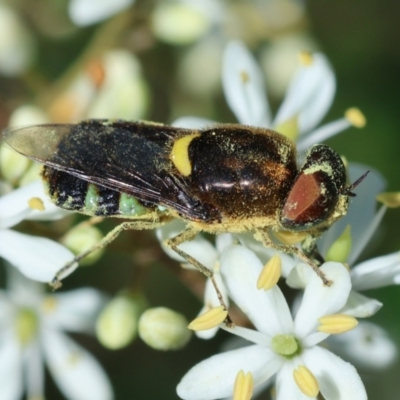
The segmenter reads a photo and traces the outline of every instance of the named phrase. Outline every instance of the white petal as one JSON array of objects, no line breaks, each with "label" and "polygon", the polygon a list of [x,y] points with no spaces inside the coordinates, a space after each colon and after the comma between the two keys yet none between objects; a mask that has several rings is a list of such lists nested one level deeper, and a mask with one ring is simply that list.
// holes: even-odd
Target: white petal
[{"label": "white petal", "polygon": [[268,291],[258,290],[256,285],[260,273],[263,267],[260,261],[253,252],[242,246],[238,245],[236,246],[231,246],[224,251],[221,256],[221,272],[228,288],[230,296],[253,323],[258,330],[271,336],[278,334],[290,334],[293,330],[293,322],[287,302],[278,286],[274,287]]},{"label": "white petal", "polygon": [[181,117],[175,120],[171,125],[177,127],[191,129],[201,129],[210,128],[216,125],[216,122],[208,119],[197,117],[188,116],[186,117]]},{"label": "white petal", "polygon": [[398,357],[398,353],[396,345],[389,337],[387,333],[377,325],[364,321],[360,321],[358,326],[354,329],[341,335],[333,335],[328,338],[328,347],[340,355],[342,355],[356,364],[372,369],[382,369],[387,367],[393,363]]},{"label": "white petal", "polygon": [[134,0],[115,0],[111,1],[107,0],[71,0],[69,7],[69,14],[72,21],[77,25],[84,26],[93,24],[103,20],[127,8],[134,3]]},{"label": "white petal", "polygon": [[43,361],[40,347],[39,343],[36,341],[27,348],[24,356],[25,360],[25,364],[24,366],[25,372],[27,399],[39,399],[44,398],[44,365]]},{"label": "white petal", "polygon": [[[217,260],[218,255],[213,245],[200,234],[193,240],[182,243],[178,247],[193,257],[208,268],[213,269]],[[162,247],[169,257],[183,263],[187,262],[174,251],[163,244],[164,240],[174,237],[184,230],[184,224],[177,220],[167,225],[157,229],[156,232],[157,237],[161,242]]]},{"label": "white petal", "polygon": [[211,400],[232,395],[236,376],[239,371],[252,372],[255,386],[259,385],[275,373],[280,368],[282,361],[272,351],[260,346],[255,345],[219,354],[211,357],[201,362],[192,368],[182,379],[177,388],[177,393],[182,399],[189,400]]},{"label": "white petal", "polygon": [[280,256],[282,263],[282,276],[287,277],[292,269],[299,263],[291,256],[265,246],[259,241],[257,241],[252,233],[245,233],[237,235],[237,237],[241,244],[253,251],[261,261],[264,265],[272,257],[277,254]]},{"label": "white petal", "polygon": [[1,334],[0,339],[0,400],[16,400],[22,398],[23,389],[22,362],[22,353],[13,331],[10,330]]},{"label": "white petal", "polygon": [[231,109],[240,123],[257,126],[270,127],[271,118],[268,104],[265,93],[265,84],[261,71],[253,57],[242,42],[236,41],[231,41],[226,47],[223,58],[222,75],[223,88],[226,100]]},{"label": "white petal", "polygon": [[398,278],[400,275],[400,253],[396,252],[391,254],[374,258],[361,263],[351,270],[351,274],[354,290],[358,291],[398,284]]},{"label": "white petal", "polygon": [[301,263],[291,270],[287,278],[286,283],[291,287],[297,289],[304,289],[311,278],[315,273],[309,265]]},{"label": "white petal", "polygon": [[228,233],[223,233],[225,234],[220,234],[216,236],[215,242],[215,246],[218,252],[218,253],[222,253],[223,250],[229,246],[234,244],[236,243],[236,239],[235,238],[232,234]]},{"label": "white petal", "polygon": [[48,309],[44,307],[43,312],[45,316],[45,323],[63,330],[76,331],[85,331],[92,332],[94,327],[95,322],[97,315],[105,303],[106,297],[96,290],[89,288],[82,288],[67,292],[54,294],[48,296],[54,298],[54,306]]},{"label": "white petal", "polygon": [[111,385],[107,376],[102,368],[93,356],[66,336],[56,331],[46,330],[42,330],[42,344],[48,366],[53,377],[60,389],[66,397],[72,400],[108,400],[113,399],[113,395]]},{"label": "white petal", "polygon": [[14,306],[10,300],[8,291],[2,290],[0,290],[0,329],[3,329],[4,327],[8,327],[10,323],[13,319],[15,310]]},{"label": "white petal", "polygon": [[297,386],[293,377],[293,371],[295,367],[294,361],[285,363],[277,375],[276,382],[276,400],[307,400],[314,399],[305,395],[301,392]]},{"label": "white petal", "polygon": [[367,400],[367,395],[364,386],[355,368],[350,364],[344,361],[329,351],[319,347],[315,347],[305,351],[302,357],[306,365],[315,376],[319,384],[321,393],[326,400]]},{"label": "white petal", "polygon": [[20,270],[23,274],[32,279],[44,282],[48,282],[52,280],[57,272],[67,263],[73,259],[74,255],[68,249],[54,241],[44,238],[23,234],[9,230],[0,231],[0,256],[4,258]]},{"label": "white petal", "polygon": [[305,290],[302,302],[295,318],[295,333],[298,338],[304,338],[313,331],[315,330],[318,324],[318,319],[323,316],[335,313],[341,309],[346,302],[350,292],[351,286],[350,275],[347,269],[340,263],[329,262],[322,265],[321,269],[325,274],[327,278],[333,282],[330,286],[325,286],[322,281],[315,273],[311,275]]},{"label": "white petal", "polygon": [[297,142],[297,151],[300,152],[305,151],[309,147],[316,143],[323,143],[328,139],[347,129],[352,126],[348,120],[344,118],[340,118],[342,119],[335,120],[321,126],[306,135],[299,138]]},{"label": "white petal", "polygon": [[[351,199],[351,203],[347,214],[330,228],[328,232],[323,235],[322,241],[319,241],[319,249],[324,256],[332,244],[349,224],[351,228],[351,235],[353,242],[351,252],[348,261],[352,265],[355,260],[363,249],[366,244],[364,238],[370,224],[374,217],[376,208],[376,196],[383,191],[386,184],[382,175],[377,171],[366,165],[350,163],[349,168],[349,176],[350,182],[354,182],[363,174],[369,170],[370,172],[363,182],[353,191],[358,195]],[[365,239],[369,240],[370,236]],[[376,232],[376,228],[372,232]]]},{"label": "white petal", "polygon": [[383,305],[381,302],[375,299],[369,298],[357,292],[352,290],[346,303],[344,307],[340,312],[349,315],[359,318],[364,318],[369,317],[375,314]]},{"label": "white petal", "polygon": [[38,308],[40,304],[43,297],[44,289],[44,285],[36,281],[31,280],[24,275],[17,269],[11,265],[12,264],[7,263],[7,285],[9,301],[12,301],[15,306],[21,307],[25,307]]},{"label": "white petal", "polygon": [[284,100],[278,112],[275,120],[272,126],[276,126],[296,116],[299,118],[298,122],[301,133],[310,131],[322,120],[332,103],[336,87],[335,77],[332,69],[326,57],[320,53],[315,53],[313,56],[313,63],[308,66],[300,66],[290,85]]},{"label": "white petal", "polygon": [[[42,181],[38,180],[13,191],[5,195],[0,198],[0,228],[7,228],[12,226],[27,218],[32,219],[37,219],[48,220],[57,219],[65,216],[67,212],[55,206],[45,193]],[[28,201],[34,197],[40,198],[42,201],[45,209],[42,211],[32,210],[28,205]]]}]

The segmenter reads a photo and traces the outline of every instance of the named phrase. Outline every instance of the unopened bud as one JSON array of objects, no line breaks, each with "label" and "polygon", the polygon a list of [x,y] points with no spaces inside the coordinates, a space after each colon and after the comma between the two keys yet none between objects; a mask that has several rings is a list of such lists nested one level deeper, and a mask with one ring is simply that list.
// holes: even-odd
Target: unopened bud
[{"label": "unopened bud", "polygon": [[[78,255],[90,249],[100,241],[103,237],[103,236],[100,230],[93,226],[84,224],[82,225],[78,225],[70,230],[64,237],[62,240],[62,244],[63,244],[76,255]],[[105,249],[101,248],[96,250],[92,252],[80,261],[80,265],[93,265],[102,255]]]},{"label": "unopened bud", "polygon": [[99,315],[96,326],[96,331],[98,339],[104,347],[115,350],[125,347],[134,340],[137,334],[138,326],[138,322],[140,315],[146,307],[146,300],[140,295],[126,294],[122,294],[117,296],[109,302]]},{"label": "unopened bud", "polygon": [[139,319],[139,335],[146,344],[155,349],[160,350],[176,350],[182,348],[189,340],[191,336],[191,332],[187,327],[188,322],[183,315],[164,307],[159,307],[146,310]]}]

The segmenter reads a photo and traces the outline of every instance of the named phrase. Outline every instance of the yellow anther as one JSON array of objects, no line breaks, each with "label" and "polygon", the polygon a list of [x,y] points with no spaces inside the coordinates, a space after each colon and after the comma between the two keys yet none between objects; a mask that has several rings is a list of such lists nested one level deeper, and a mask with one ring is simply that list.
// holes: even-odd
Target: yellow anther
[{"label": "yellow anther", "polygon": [[352,246],[351,229],[350,225],[347,226],[339,237],[335,241],[331,246],[328,251],[325,258],[327,262],[328,261],[345,262],[349,255]]},{"label": "yellow anther", "polygon": [[55,296],[49,295],[45,297],[42,302],[42,308],[45,313],[49,313],[49,314],[55,311],[57,307],[57,300]]},{"label": "yellow anther", "polygon": [[189,159],[188,148],[190,144],[193,139],[200,136],[200,134],[191,134],[193,135],[188,135],[178,139],[174,142],[173,147],[171,153],[171,159],[173,163],[180,173],[184,176],[189,176],[191,173],[192,167]]},{"label": "yellow anther", "polygon": [[243,83],[247,84],[250,80],[250,77],[247,71],[240,71],[240,78],[242,82]]},{"label": "yellow anther", "polygon": [[334,314],[319,318],[319,324],[318,331],[331,334],[340,334],[351,330],[356,327],[358,323],[357,319],[351,316],[343,314]]},{"label": "yellow anther", "polygon": [[359,128],[363,128],[366,124],[366,119],[363,113],[357,108],[353,107],[346,110],[345,114],[345,118],[355,127]]},{"label": "yellow anther", "polygon": [[254,383],[253,376],[251,372],[245,374],[243,370],[240,370],[236,377],[235,382],[234,389],[233,400],[250,400],[253,394]]},{"label": "yellow anther", "polygon": [[69,367],[76,367],[82,360],[82,353],[78,350],[75,350],[71,351],[66,360],[66,364],[67,363]]},{"label": "yellow anther", "polygon": [[308,66],[312,65],[313,61],[314,61],[313,56],[309,51],[301,51],[299,54],[299,60],[302,66]]},{"label": "yellow anther", "polygon": [[28,200],[28,204],[31,209],[40,211],[44,211],[45,209],[44,203],[43,200],[37,197],[33,197]]},{"label": "yellow anther", "polygon": [[298,387],[304,395],[312,398],[317,396],[319,392],[319,385],[317,380],[310,370],[306,367],[301,364],[298,368],[293,371],[293,377]]},{"label": "yellow anther", "polygon": [[276,254],[267,262],[260,274],[257,283],[257,289],[261,289],[268,290],[275,286],[280,278],[281,274],[282,264],[280,256]]},{"label": "yellow anther", "polygon": [[308,233],[300,232],[279,231],[275,232],[274,231],[274,236],[278,239],[283,243],[289,245],[293,245],[302,242],[308,235]]},{"label": "yellow anther", "polygon": [[228,312],[223,306],[219,306],[212,309],[206,312],[195,319],[188,325],[188,328],[195,331],[207,330],[215,327],[222,323],[226,319]]},{"label": "yellow anther", "polygon": [[400,192],[385,192],[380,194],[376,197],[377,201],[378,201],[382,203],[386,206],[390,208],[398,208],[400,205]]}]

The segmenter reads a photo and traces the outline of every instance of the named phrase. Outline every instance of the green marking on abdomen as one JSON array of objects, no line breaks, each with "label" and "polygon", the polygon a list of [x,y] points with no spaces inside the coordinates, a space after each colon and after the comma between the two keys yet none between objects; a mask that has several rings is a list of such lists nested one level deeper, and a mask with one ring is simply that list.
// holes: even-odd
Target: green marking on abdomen
[{"label": "green marking on abdomen", "polygon": [[98,188],[96,185],[89,183],[91,184],[88,184],[87,192],[85,198],[85,211],[89,213],[94,215],[98,209],[99,205],[99,197]]},{"label": "green marking on abdomen", "polygon": [[145,214],[148,212],[148,209],[141,205],[136,198],[129,195],[125,193],[120,193],[119,209],[122,215],[135,215],[137,216]]}]

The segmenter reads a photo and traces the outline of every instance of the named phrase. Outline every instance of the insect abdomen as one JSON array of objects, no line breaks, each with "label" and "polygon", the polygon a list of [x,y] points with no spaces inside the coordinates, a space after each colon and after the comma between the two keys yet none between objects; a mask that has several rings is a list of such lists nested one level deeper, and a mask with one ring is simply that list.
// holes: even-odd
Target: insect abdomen
[{"label": "insect abdomen", "polygon": [[128,217],[142,215],[152,211],[140,204],[136,198],[125,193],[109,189],[105,187],[91,183],[76,177],[68,173],[50,168],[45,166],[43,172],[44,181],[47,183],[49,196],[56,205],[64,209],[76,211],[92,216],[96,215],[101,216],[125,215]]}]

